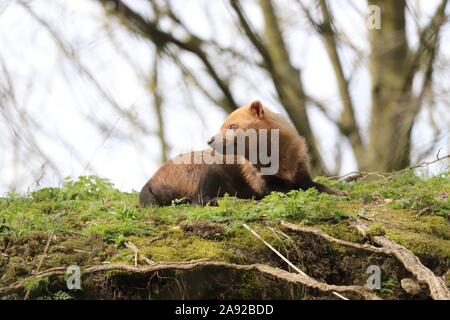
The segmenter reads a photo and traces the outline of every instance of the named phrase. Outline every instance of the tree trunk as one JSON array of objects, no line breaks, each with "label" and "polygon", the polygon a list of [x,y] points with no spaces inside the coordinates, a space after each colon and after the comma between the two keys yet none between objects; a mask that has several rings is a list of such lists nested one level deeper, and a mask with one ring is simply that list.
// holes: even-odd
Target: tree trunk
[{"label": "tree trunk", "polygon": [[412,79],[407,76],[410,57],[406,33],[405,16],[406,4],[404,0],[369,0],[369,5],[378,5],[381,9],[381,30],[374,29],[370,31],[370,42],[372,50],[371,58],[372,102],[370,133],[370,142],[367,160],[362,166],[366,170],[389,171],[401,169],[407,167],[410,162],[410,137],[415,115],[411,113],[413,98],[411,88]]},{"label": "tree trunk", "polygon": [[272,63],[271,75],[281,103],[285,109],[297,130],[306,140],[308,145],[311,159],[311,170],[314,175],[319,174],[326,174],[326,168],[319,152],[318,146],[315,140],[306,111],[306,99],[303,86],[301,79],[301,72],[293,66],[290,60],[288,51],[282,35],[276,14],[273,6],[271,0],[260,0],[259,2],[263,13],[265,25],[264,34],[264,38],[268,53]]}]

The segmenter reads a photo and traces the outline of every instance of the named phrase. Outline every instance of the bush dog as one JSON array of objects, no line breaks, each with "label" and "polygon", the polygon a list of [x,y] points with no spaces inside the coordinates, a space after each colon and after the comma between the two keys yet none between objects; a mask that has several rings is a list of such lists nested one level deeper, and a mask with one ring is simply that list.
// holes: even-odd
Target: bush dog
[{"label": "bush dog", "polygon": [[[244,199],[260,199],[274,191],[285,192],[295,189],[302,189],[315,188],[320,192],[344,196],[345,192],[334,190],[322,184],[315,182],[311,177],[309,166],[309,159],[304,138],[299,135],[296,130],[286,119],[264,107],[259,101],[255,101],[234,111],[227,117],[218,134],[211,138],[208,142],[211,149],[183,154],[163,164],[161,168],[154,174],[141,190],[139,200],[140,206],[157,205],[169,205],[175,200],[185,203],[205,204],[209,203],[213,205],[226,194]],[[267,154],[261,153],[261,149]]]}]

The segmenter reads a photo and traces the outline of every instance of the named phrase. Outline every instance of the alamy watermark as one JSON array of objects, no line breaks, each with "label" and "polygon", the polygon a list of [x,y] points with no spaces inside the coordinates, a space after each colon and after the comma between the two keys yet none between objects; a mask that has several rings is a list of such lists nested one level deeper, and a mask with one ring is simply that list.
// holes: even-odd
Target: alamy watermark
[{"label": "alamy watermark", "polygon": [[369,13],[366,19],[366,25],[369,30],[374,30],[374,29],[378,30],[381,29],[381,8],[377,5],[370,5],[369,8]]},{"label": "alamy watermark", "polygon": [[72,265],[67,268],[66,273],[66,284],[68,289],[71,290],[81,290],[81,270],[79,266],[75,265]]},{"label": "alamy watermark", "polygon": [[200,152],[183,154],[174,158],[172,161],[176,164],[243,164],[247,162],[260,167],[260,171],[262,175],[273,175],[278,173],[279,167],[280,140],[279,135],[279,129],[248,129],[246,130],[239,129],[235,130],[226,130],[224,135],[219,133],[210,140],[209,144],[215,152]]},{"label": "alamy watermark", "polygon": [[370,265],[367,269],[366,273],[370,274],[370,275],[367,280],[366,284],[368,289],[373,290],[377,290],[381,289],[381,270],[379,266],[377,265]]}]

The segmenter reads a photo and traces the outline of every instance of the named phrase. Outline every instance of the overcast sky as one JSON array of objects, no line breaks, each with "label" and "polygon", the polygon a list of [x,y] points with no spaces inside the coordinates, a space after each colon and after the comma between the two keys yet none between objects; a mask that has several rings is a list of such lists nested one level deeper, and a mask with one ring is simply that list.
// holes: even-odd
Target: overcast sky
[{"label": "overcast sky", "polygon": [[[158,141],[153,133],[156,125],[151,98],[145,84],[135,71],[146,74],[151,70],[153,49],[146,43],[130,35],[117,25],[112,28],[115,44],[106,33],[103,24],[105,18],[101,7],[93,0],[31,0],[32,8],[54,27],[75,50],[84,66],[88,68],[121,106],[132,111],[146,124],[148,131],[145,135],[132,129],[129,120],[110,110],[110,105],[98,93],[72,62],[65,58],[47,31],[12,0],[0,0],[0,56],[6,64],[12,77],[19,103],[34,120],[42,125],[42,130],[34,133],[39,145],[57,164],[61,176],[53,175],[39,159],[21,159],[19,167],[5,138],[12,129],[2,118],[0,125],[0,193],[8,192],[14,184],[21,193],[39,187],[60,185],[62,177],[84,175],[94,173],[111,180],[122,190],[138,190],[159,166],[160,150]],[[193,96],[195,106],[204,117],[203,123],[187,101],[179,73],[166,63],[161,81],[165,92],[164,115],[168,140],[172,156],[180,152],[207,148],[206,141],[220,126],[225,116],[224,112],[199,95]],[[330,64],[320,39],[309,35],[305,23],[297,19],[295,27],[284,25],[293,62],[303,70],[303,78],[307,91],[328,103],[335,115],[339,114],[340,102]],[[234,30],[230,28],[232,16],[223,1],[208,1],[174,1],[175,8],[194,32],[206,37],[220,35],[220,43],[240,46]],[[244,104],[258,98],[275,111],[280,111],[269,82],[263,74],[249,71],[248,78],[234,83],[232,87],[238,102]],[[348,10],[347,1],[342,0],[333,2],[339,27],[363,50],[369,51],[363,21],[356,10]],[[314,130],[319,134],[320,147],[328,165],[332,170],[337,132],[319,112],[312,109],[310,113]],[[363,69],[357,72],[352,84],[352,92],[358,119],[366,126],[370,101],[370,84],[367,72]],[[432,139],[431,129],[420,121],[413,134],[416,150],[423,151]],[[424,22],[439,1],[423,0],[414,2],[424,13]],[[450,33],[447,25],[442,36],[442,53],[450,59]],[[341,172],[345,173],[355,169],[355,162],[347,147]],[[258,26],[263,20],[251,1],[245,4],[253,23]],[[449,153],[449,132],[446,128],[438,147],[443,154]],[[449,106],[439,106],[441,126],[448,120]],[[288,25],[290,10],[283,6],[286,1],[276,1]],[[137,1],[127,1],[139,10],[147,10]],[[351,68],[351,55],[343,55],[346,67]],[[364,1],[354,1],[358,10],[365,11]],[[93,123],[101,123],[106,134],[101,134]],[[439,79],[450,84],[449,74],[442,74]],[[35,182],[42,174],[42,167],[46,173],[38,187]],[[421,113],[420,118],[425,119],[427,113]],[[131,58],[132,63],[127,62],[126,56]],[[241,50],[247,50],[243,42]],[[132,137],[127,139],[122,132]],[[209,14],[205,15],[205,7]]]}]

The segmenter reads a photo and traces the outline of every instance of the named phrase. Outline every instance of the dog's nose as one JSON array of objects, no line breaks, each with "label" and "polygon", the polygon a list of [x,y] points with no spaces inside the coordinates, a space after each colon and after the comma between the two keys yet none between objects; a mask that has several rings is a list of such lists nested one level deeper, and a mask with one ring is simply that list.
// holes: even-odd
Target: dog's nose
[{"label": "dog's nose", "polygon": [[210,138],[207,142],[208,145],[211,146],[214,144],[215,138],[214,136]]}]

